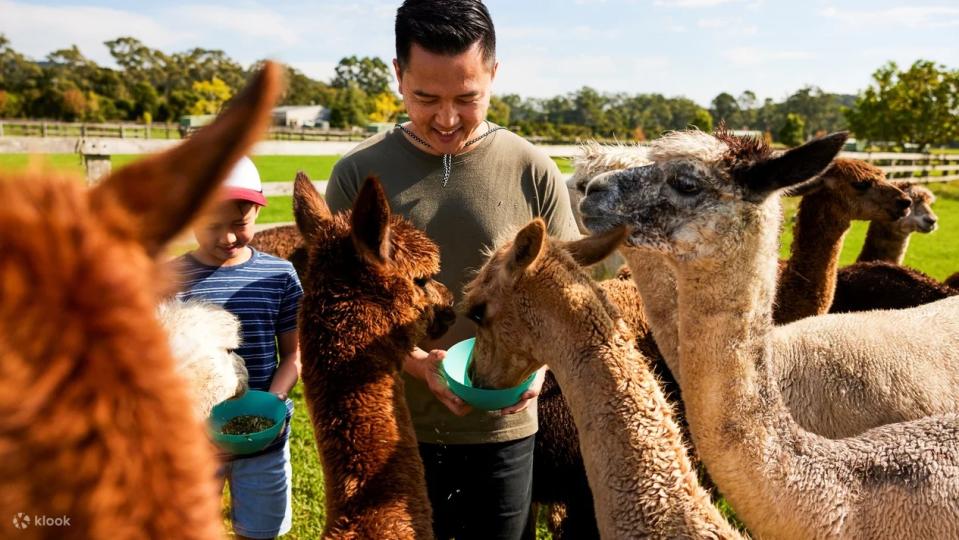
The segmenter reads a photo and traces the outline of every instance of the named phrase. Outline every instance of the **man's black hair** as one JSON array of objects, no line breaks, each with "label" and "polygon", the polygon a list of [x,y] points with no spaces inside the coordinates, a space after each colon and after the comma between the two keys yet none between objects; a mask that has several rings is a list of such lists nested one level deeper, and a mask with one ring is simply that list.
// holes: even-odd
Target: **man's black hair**
[{"label": "man's black hair", "polygon": [[408,66],[412,44],[415,43],[432,53],[448,55],[457,55],[467,50],[475,43],[479,42],[484,61],[491,67],[495,60],[495,30],[488,10],[480,0],[406,0],[397,11],[395,23],[396,55],[401,71]]}]

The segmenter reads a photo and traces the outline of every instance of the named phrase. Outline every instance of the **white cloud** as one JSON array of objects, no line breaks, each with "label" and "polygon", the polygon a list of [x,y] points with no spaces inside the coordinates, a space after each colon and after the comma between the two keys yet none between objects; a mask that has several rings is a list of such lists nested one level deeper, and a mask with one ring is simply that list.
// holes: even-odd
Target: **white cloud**
[{"label": "white cloud", "polygon": [[229,5],[196,4],[175,7],[176,17],[190,25],[202,28],[226,30],[247,38],[272,41],[287,46],[300,43],[299,27],[302,23],[288,20],[273,10],[262,8],[247,8]]},{"label": "white cloud", "polygon": [[4,0],[0,0],[0,32],[5,34],[15,49],[35,59],[43,58],[54,50],[68,47],[74,44],[88,57],[102,64],[113,65],[113,60],[103,42],[122,36],[135,36],[150,47],[161,48],[171,46],[187,34],[180,30],[164,26],[147,16],[118,9],[90,6],[44,6]]},{"label": "white cloud", "polygon": [[850,26],[859,27],[894,26],[912,28],[939,28],[959,26],[959,7],[935,6],[910,6],[906,7],[897,7],[886,9],[863,11],[848,10],[830,7],[821,10],[819,14],[824,17],[837,20]]},{"label": "white cloud", "polygon": [[736,65],[754,65],[765,64],[773,62],[797,60],[808,60],[814,57],[811,53],[803,51],[777,51],[764,48],[748,47],[736,47],[722,52],[722,57]]}]

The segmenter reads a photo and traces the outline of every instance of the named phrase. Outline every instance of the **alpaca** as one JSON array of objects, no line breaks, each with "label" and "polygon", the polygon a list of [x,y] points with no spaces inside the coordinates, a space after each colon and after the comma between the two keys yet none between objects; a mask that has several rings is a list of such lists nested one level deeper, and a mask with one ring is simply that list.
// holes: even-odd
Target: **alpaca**
[{"label": "alpaca", "polygon": [[[822,138],[774,157],[763,143],[721,134],[716,138],[698,132],[682,132],[657,140],[650,153],[653,165],[601,175],[590,182],[581,209],[590,230],[603,231],[626,225],[631,227],[627,242],[633,250],[652,250],[670,262],[677,287],[678,331],[681,380],[689,425],[697,450],[713,479],[751,531],[761,537],[808,538],[955,538],[959,533],[959,415],[947,414],[876,428],[854,437],[834,441],[805,431],[792,419],[778,388],[773,365],[772,305],[775,291],[780,213],[778,191],[807,179],[826,167],[845,141],[845,133]],[[946,321],[936,332],[956,332],[959,324]],[[832,315],[808,319],[840,320],[851,316]],[[914,324],[929,326],[928,318]]]},{"label": "alpaca", "polygon": [[873,261],[871,262],[860,262],[841,268],[838,273],[835,298],[829,312],[834,313],[911,308],[959,294],[959,290],[952,288],[917,270],[886,261]]},{"label": "alpaca", "polygon": [[248,373],[243,359],[232,351],[240,346],[240,322],[236,316],[217,305],[198,301],[183,302],[171,298],[160,303],[157,309],[157,318],[169,338],[170,348],[176,363],[177,372],[186,379],[192,393],[195,412],[200,419],[206,419],[214,405],[230,398],[242,395],[248,388]]},{"label": "alpaca", "polygon": [[[933,331],[940,324],[950,324],[956,317],[954,303],[859,318],[808,318],[773,330],[774,370],[786,402],[794,418],[804,429],[832,438],[848,437],[879,425],[921,418],[930,414],[956,412],[959,401],[959,375],[954,375],[959,357],[951,345],[954,333]],[[653,251],[621,248],[644,302],[645,317],[662,357],[682,388],[677,328],[676,287],[670,263]],[[644,148],[635,158],[637,166],[650,163]],[[910,363],[902,363],[902,342],[911,350]],[[936,318],[936,327],[920,322]],[[585,191],[585,182],[576,186]],[[902,384],[889,385],[894,380]]]},{"label": "alpaca", "polygon": [[907,216],[891,222],[875,220],[870,223],[862,250],[856,262],[886,261],[901,265],[907,249],[910,235],[915,232],[927,234],[936,230],[938,218],[930,206],[935,202],[935,195],[925,186],[900,181],[891,183],[903,191],[911,200],[910,212]]},{"label": "alpaca", "polygon": [[634,335],[617,310],[580,266],[600,261],[624,239],[625,229],[561,245],[547,239],[544,221],[536,219],[518,233],[513,242],[496,251],[465,290],[464,305],[469,317],[477,323],[477,339],[474,351],[474,380],[481,386],[504,387],[515,385],[547,362],[562,386],[580,434],[582,453],[595,501],[596,516],[602,538],[734,538],[739,536],[712,505],[708,494],[697,482],[696,471],[689,460],[679,428],[649,366],[649,360],[634,347]]},{"label": "alpaca", "polygon": [[[533,483],[533,502],[550,506],[548,526],[555,540],[599,538],[595,516],[593,496],[588,483],[579,440],[578,430],[567,402],[553,372],[547,371],[537,404],[539,427],[535,441]],[[635,335],[635,345],[642,354],[653,360],[652,369],[672,402],[682,404],[674,397],[678,392],[678,387],[660,356],[646,323],[641,297],[631,279],[606,279],[597,284],[618,309],[627,325]]]},{"label": "alpaca", "polygon": [[452,294],[432,277],[439,271],[439,250],[424,234],[398,216],[392,216],[382,188],[376,179],[366,180],[350,211],[333,216],[305,174],[299,173],[294,185],[294,215],[308,252],[299,322],[305,394],[323,466],[327,518],[323,538],[343,538],[432,539],[432,515],[425,484],[424,471],[406,402],[401,371],[401,361],[422,339],[439,337],[453,321]]},{"label": "alpaca", "polygon": [[274,227],[257,232],[254,236],[249,245],[258,250],[290,261],[302,281],[307,261],[307,254],[302,237],[295,225],[285,225]]},{"label": "alpaca", "polygon": [[[170,290],[157,256],[211,198],[230,169],[266,129],[272,106],[280,92],[280,67],[268,62],[247,88],[215,122],[172,150],[121,168],[89,191],[78,178],[35,173],[13,174],[0,178],[0,320],[0,462],[0,515],[5,516],[5,538],[221,538],[223,534],[215,479],[215,459],[203,425],[192,412],[190,395],[175,368],[168,341],[155,315],[156,301]],[[32,526],[12,532],[10,519],[20,513],[68,518],[70,526],[53,528]]]},{"label": "alpaca", "polygon": [[802,186],[803,196],[799,205],[790,257],[780,275],[773,316],[776,324],[784,324],[810,316],[826,313],[832,304],[836,285],[836,275],[844,237],[851,226],[852,220],[895,221],[904,218],[912,201],[899,189],[887,181],[882,170],[861,160],[837,158],[820,176]]}]

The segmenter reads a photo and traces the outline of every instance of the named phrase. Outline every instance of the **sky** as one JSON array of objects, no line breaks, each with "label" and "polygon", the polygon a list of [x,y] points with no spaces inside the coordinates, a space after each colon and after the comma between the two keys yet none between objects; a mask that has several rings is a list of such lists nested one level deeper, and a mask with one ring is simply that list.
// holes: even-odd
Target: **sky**
[{"label": "sky", "polygon": [[[780,101],[806,84],[831,92],[856,94],[870,84],[872,72],[889,60],[904,67],[921,58],[959,69],[959,3],[955,0],[802,0],[486,0],[497,30],[497,56],[501,64],[493,88],[495,94],[515,93],[525,97],[549,97],[589,86],[603,92],[650,93],[688,97],[705,106],[724,90],[736,96],[746,90]],[[130,34],[153,48],[173,53],[197,47],[222,50],[245,66],[264,57],[278,59],[319,80],[330,81],[336,63],[345,56],[378,56],[388,62],[394,57],[393,21],[399,0],[285,1],[238,0],[234,2],[97,0],[0,0],[0,29],[16,50],[38,60],[54,50],[76,44],[83,54],[103,65],[114,65],[103,41]]]}]

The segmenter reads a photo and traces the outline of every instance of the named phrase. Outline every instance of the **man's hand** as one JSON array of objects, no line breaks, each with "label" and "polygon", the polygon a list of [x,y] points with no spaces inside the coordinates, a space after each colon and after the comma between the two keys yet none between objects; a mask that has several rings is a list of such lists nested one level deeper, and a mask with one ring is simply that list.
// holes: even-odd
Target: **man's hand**
[{"label": "man's hand", "polygon": [[441,363],[447,351],[436,349],[427,353],[421,349],[417,348],[409,354],[404,362],[404,369],[413,376],[425,381],[433,395],[451,411],[458,416],[462,416],[470,412],[472,408],[450,390],[441,370]]},{"label": "man's hand", "polygon": [[528,406],[531,400],[535,398],[540,394],[545,378],[545,373],[548,368],[545,366],[537,371],[534,379],[530,386],[520,397],[519,401],[514,405],[501,409],[500,412],[503,415],[513,414],[525,410]]}]

